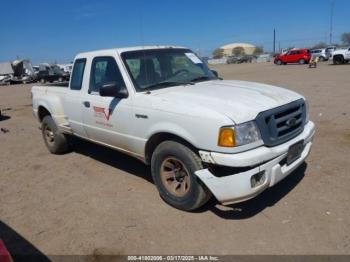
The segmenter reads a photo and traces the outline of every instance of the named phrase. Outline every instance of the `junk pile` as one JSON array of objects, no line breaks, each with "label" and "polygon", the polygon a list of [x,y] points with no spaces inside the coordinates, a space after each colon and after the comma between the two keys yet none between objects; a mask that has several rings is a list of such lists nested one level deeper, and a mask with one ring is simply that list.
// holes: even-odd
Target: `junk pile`
[{"label": "junk pile", "polygon": [[0,85],[9,85],[11,82],[12,76],[13,78],[14,72],[12,66],[10,62],[6,62],[4,63],[0,63]]},{"label": "junk pile", "polygon": [[0,63],[0,85],[7,85],[13,83],[24,83],[24,84],[32,82],[36,80],[36,75],[30,61],[26,59],[22,60],[16,60],[12,62],[10,62]]}]

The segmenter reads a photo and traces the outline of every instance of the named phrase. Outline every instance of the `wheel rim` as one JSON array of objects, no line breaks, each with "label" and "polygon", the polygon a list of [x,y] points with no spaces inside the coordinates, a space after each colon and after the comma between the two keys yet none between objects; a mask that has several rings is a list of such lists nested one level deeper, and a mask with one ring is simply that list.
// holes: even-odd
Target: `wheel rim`
[{"label": "wheel rim", "polygon": [[182,197],[186,195],[190,188],[191,182],[188,170],[181,161],[174,157],[169,157],[162,162],[160,173],[162,183],[168,192],[177,197]]},{"label": "wheel rim", "polygon": [[46,141],[49,145],[53,145],[55,141],[54,140],[54,134],[50,127],[46,125],[44,129],[44,136]]}]

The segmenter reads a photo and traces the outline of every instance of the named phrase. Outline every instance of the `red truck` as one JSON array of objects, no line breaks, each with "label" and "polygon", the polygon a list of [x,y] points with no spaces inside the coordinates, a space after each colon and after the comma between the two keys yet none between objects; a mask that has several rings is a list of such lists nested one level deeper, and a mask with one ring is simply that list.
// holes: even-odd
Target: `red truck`
[{"label": "red truck", "polygon": [[293,49],[284,54],[280,54],[276,55],[275,60],[274,58],[274,63],[278,65],[283,65],[290,63],[297,63],[302,64],[309,63],[309,62],[311,59],[311,54],[309,49]]}]

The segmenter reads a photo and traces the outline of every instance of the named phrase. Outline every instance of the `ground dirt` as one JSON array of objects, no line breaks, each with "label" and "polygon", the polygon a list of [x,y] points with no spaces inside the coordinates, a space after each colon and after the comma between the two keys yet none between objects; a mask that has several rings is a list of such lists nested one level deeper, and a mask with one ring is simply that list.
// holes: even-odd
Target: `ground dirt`
[{"label": "ground dirt", "polygon": [[197,212],[183,212],[169,206],[163,202],[151,180],[150,169],[137,160],[101,146],[79,141],[71,153],[59,156],[49,154],[43,142],[38,123],[32,116],[30,89],[32,85],[0,86],[0,105],[6,116],[0,122],[0,211],[0,236],[14,252],[30,252],[48,255],[75,254],[274,254],[350,254],[350,65],[334,66],[325,63],[314,69],[308,69],[306,65],[275,66],[269,63],[260,64],[218,65],[213,67],[223,78],[254,81],[286,87],[302,94],[309,100],[311,119],[315,122],[317,130],[312,151],[305,164],[279,184],[250,201],[224,207],[212,201]]}]

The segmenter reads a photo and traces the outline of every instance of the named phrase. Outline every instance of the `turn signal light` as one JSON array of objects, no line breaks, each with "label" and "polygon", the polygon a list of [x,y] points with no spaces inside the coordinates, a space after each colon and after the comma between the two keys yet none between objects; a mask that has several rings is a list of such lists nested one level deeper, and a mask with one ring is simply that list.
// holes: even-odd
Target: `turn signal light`
[{"label": "turn signal light", "polygon": [[229,127],[225,127],[220,129],[219,134],[218,145],[222,147],[234,147],[236,146],[235,139],[235,134],[233,129]]}]

